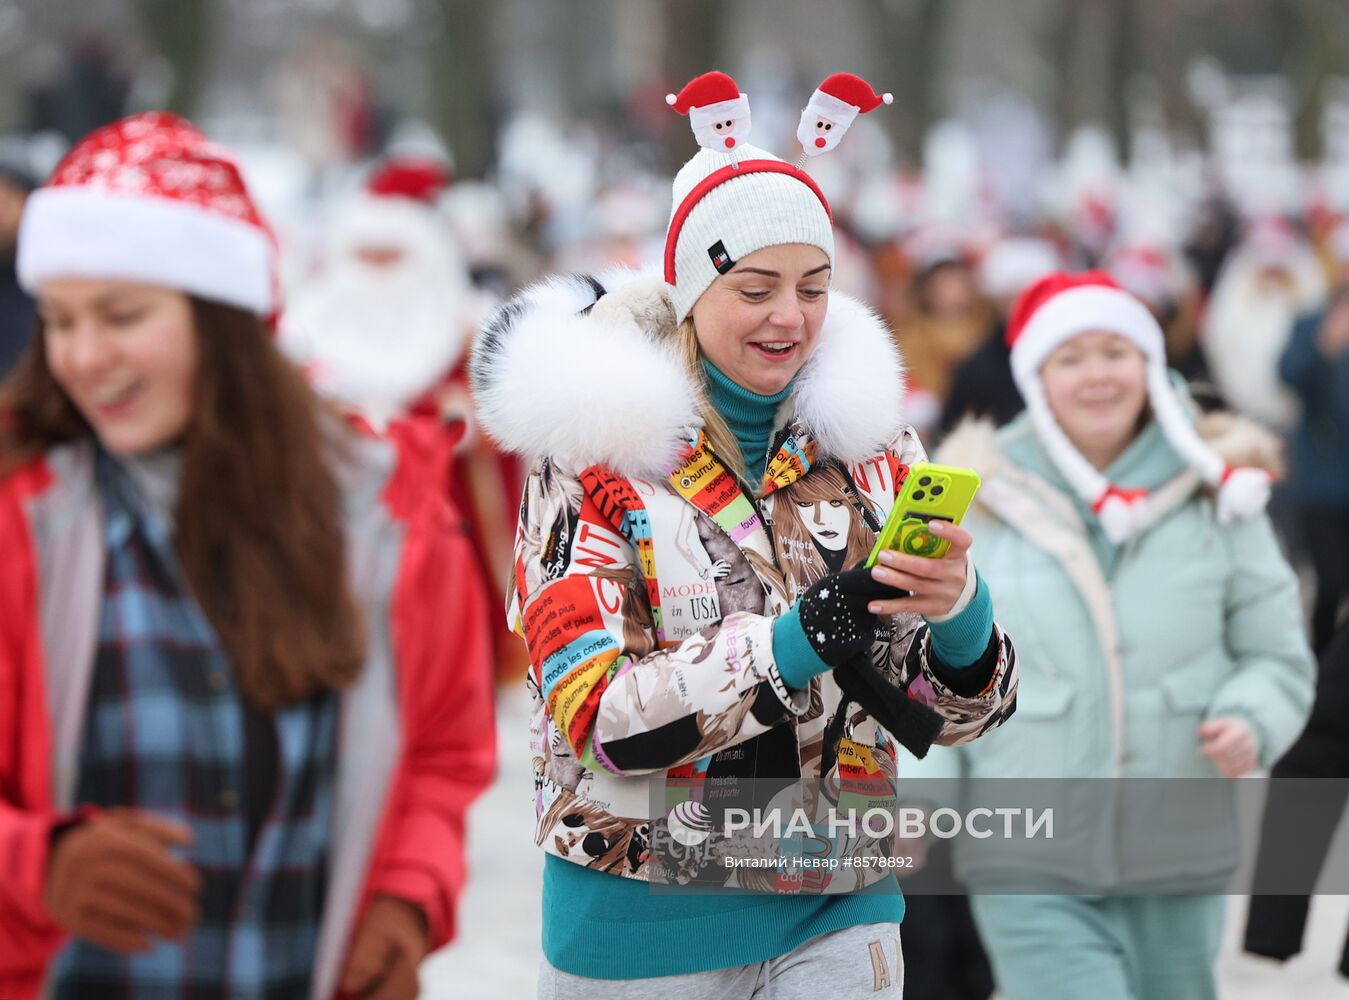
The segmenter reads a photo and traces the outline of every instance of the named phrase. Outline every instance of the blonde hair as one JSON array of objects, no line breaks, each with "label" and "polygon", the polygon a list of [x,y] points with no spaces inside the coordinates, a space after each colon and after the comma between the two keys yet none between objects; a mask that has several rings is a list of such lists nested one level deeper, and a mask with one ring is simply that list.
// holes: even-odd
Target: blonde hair
[{"label": "blonde hair", "polygon": [[[673,338],[680,358],[698,392],[697,407],[703,422],[704,433],[717,456],[735,475],[742,476],[744,471],[744,458],[737,439],[725,421],[711,403],[707,391],[707,375],[702,363],[702,356],[693,319],[691,315],[675,328],[662,327],[662,335]],[[761,483],[749,483],[757,495]]]}]

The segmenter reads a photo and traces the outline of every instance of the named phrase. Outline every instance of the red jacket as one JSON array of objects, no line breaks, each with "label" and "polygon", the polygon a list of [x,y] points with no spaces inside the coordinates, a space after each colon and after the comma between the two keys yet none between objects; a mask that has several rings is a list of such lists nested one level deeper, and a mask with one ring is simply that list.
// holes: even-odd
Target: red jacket
[{"label": "red jacket", "polygon": [[[315,963],[313,998],[333,997],[353,933],[370,895],[383,892],[409,900],[426,912],[433,948],[454,937],[454,902],[465,880],[464,827],[466,808],[491,780],[495,759],[489,628],[484,591],[458,517],[433,487],[419,448],[362,440],[355,465],[339,474],[346,498],[352,583],[367,610],[371,650],[362,678],[344,697],[329,890]],[[42,903],[50,830],[79,807],[68,796],[92,667],[92,645],[101,598],[102,548],[85,543],[101,528],[88,445],[59,447],[0,482],[0,834],[0,998],[26,1000],[40,996],[48,964],[66,938]]]}]

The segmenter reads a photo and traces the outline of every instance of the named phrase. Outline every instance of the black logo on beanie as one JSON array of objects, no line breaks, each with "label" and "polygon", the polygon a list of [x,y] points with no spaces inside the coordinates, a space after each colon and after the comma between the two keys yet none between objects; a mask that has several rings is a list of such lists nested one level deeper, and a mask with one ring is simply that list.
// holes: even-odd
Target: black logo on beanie
[{"label": "black logo on beanie", "polygon": [[726,274],[736,263],[726,250],[722,241],[718,241],[706,251],[719,274]]}]

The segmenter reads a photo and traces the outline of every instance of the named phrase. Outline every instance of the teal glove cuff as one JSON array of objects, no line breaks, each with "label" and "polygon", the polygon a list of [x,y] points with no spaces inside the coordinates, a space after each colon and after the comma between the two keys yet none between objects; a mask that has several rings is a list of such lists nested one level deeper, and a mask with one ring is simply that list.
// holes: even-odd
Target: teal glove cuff
[{"label": "teal glove cuff", "polygon": [[807,688],[811,678],[830,670],[830,665],[819,657],[807,639],[801,624],[797,608],[794,607],[777,618],[773,626],[772,649],[779,674],[789,689],[802,690]]},{"label": "teal glove cuff", "polygon": [[961,669],[972,665],[982,657],[989,645],[994,622],[992,600],[985,583],[975,568],[977,580],[975,595],[966,608],[949,621],[927,624],[931,633],[933,650],[942,663],[952,669]]}]

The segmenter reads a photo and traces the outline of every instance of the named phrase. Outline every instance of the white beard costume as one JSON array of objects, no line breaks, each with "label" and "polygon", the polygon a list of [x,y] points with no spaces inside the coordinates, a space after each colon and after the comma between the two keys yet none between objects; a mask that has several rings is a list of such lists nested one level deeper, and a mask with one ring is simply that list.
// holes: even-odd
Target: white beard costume
[{"label": "white beard costume", "polygon": [[1301,247],[1282,264],[1290,276],[1287,285],[1267,282],[1261,275],[1264,265],[1248,248],[1236,249],[1218,277],[1206,312],[1201,342],[1212,376],[1231,407],[1277,431],[1291,431],[1298,412],[1298,400],[1279,378],[1279,360],[1296,319],[1316,306],[1326,295],[1325,274],[1310,247]]},{"label": "white beard costume", "polygon": [[[331,237],[329,262],[312,283],[298,289],[287,312],[281,347],[305,369],[318,392],[355,408],[377,428],[383,428],[447,375],[461,358],[469,338],[472,293],[463,264],[435,216],[427,209],[400,198],[363,199],[341,216]],[[359,258],[358,249],[400,250],[402,259],[382,267]]]}]

